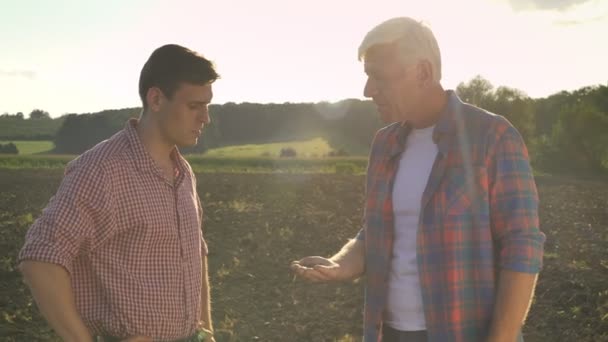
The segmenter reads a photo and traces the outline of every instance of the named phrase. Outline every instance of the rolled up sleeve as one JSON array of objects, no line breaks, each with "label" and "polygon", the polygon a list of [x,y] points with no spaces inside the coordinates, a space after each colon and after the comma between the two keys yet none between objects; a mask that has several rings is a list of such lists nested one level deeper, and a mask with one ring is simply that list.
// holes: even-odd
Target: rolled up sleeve
[{"label": "rolled up sleeve", "polygon": [[102,168],[98,166],[72,162],[66,169],[64,178],[55,196],[51,199],[39,218],[33,224],[27,232],[24,245],[19,253],[18,262],[28,260],[52,263],[63,267],[72,275],[72,262],[80,253],[90,251],[107,239],[112,232],[115,225],[112,213],[109,183]]},{"label": "rolled up sleeve", "polygon": [[537,190],[529,160],[528,153],[522,138],[515,128],[509,125],[495,146],[495,151],[491,171],[493,181],[491,185],[490,194],[491,219],[493,236],[499,250],[499,267],[514,271],[534,274],[540,272],[542,265],[543,249],[545,238],[539,227],[538,206],[539,202]]}]

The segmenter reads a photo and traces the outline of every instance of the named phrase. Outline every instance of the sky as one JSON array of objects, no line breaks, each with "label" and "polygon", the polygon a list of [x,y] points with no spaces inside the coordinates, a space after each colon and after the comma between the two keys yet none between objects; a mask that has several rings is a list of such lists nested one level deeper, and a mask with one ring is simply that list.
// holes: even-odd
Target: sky
[{"label": "sky", "polygon": [[496,86],[508,86],[520,89],[533,98],[544,97],[557,92],[608,82],[608,0],[417,0],[317,0],[297,1],[275,0],[160,1],[152,0],[51,0],[0,0],[0,114],[22,112],[27,116],[35,108],[48,111],[53,118],[68,113],[81,113],[140,106],[137,87],[141,67],[155,48],[168,43],[180,44],[197,51],[214,62],[222,78],[214,84],[214,103],[239,102],[267,103],[337,101],[349,98],[362,98],[365,79],[362,63],[357,59],[357,49],[366,33],[377,24],[392,17],[409,16],[429,25],[437,38],[442,56],[443,86],[453,88],[479,74]]}]

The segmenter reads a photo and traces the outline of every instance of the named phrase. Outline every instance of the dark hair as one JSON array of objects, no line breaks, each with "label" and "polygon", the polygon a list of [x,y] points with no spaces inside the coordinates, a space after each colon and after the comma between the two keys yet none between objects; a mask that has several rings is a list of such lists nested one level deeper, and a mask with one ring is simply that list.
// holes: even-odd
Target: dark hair
[{"label": "dark hair", "polygon": [[213,63],[197,53],[189,49],[179,45],[173,44],[169,44],[157,48],[151,55],[141,70],[139,82],[139,93],[144,109],[147,107],[146,100],[147,91],[152,87],[158,87],[167,98],[171,98],[181,83],[186,83],[202,85],[215,81],[219,76],[214,67]]}]

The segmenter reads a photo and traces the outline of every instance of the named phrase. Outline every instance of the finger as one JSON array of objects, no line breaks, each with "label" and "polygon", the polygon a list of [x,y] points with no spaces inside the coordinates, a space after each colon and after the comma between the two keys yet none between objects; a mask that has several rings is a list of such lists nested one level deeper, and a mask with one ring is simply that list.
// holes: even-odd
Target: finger
[{"label": "finger", "polygon": [[302,267],[300,263],[298,262],[300,261],[293,261],[290,265],[290,269],[294,270],[294,271],[300,267]]},{"label": "finger", "polygon": [[314,282],[326,282],[330,280],[331,280],[331,278],[322,273],[319,272],[315,270],[309,270],[311,271],[307,271],[306,273],[309,279]]},{"label": "finger", "polygon": [[337,273],[339,266],[335,265],[329,266],[319,265],[317,265],[313,267],[313,269],[324,277],[328,279],[335,279],[337,275]]},{"label": "finger", "polygon": [[315,265],[324,265],[328,266],[333,264],[333,262],[326,258],[325,258],[318,256],[310,256],[312,257],[307,257],[300,260],[299,264],[306,266],[311,267]]},{"label": "finger", "polygon": [[327,282],[332,280],[332,277],[313,269],[308,273],[310,273],[313,278],[314,276],[315,281]]},{"label": "finger", "polygon": [[324,282],[330,280],[327,276],[313,269],[309,268],[304,270],[300,273],[301,277],[309,281],[314,282]]},{"label": "finger", "polygon": [[301,275],[301,273],[310,268],[302,266],[299,264],[292,264],[290,268],[291,268],[292,271],[298,275]]}]

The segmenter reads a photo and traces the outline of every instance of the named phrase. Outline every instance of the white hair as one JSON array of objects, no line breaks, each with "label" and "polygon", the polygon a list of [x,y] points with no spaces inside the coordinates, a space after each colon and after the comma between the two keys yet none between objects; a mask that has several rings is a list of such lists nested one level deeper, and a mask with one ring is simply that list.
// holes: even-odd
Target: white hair
[{"label": "white hair", "polygon": [[422,23],[411,18],[405,17],[396,17],[388,20],[378,25],[368,32],[362,42],[358,50],[358,56],[359,60],[365,59],[365,56],[368,50],[375,45],[396,43],[400,60],[404,63],[410,63],[422,60],[428,60],[433,68],[433,77],[436,82],[441,81],[441,58],[438,44],[430,28]]}]

